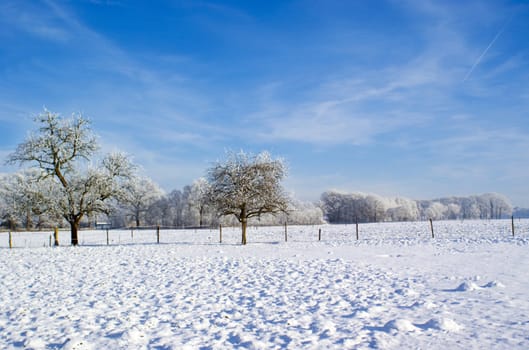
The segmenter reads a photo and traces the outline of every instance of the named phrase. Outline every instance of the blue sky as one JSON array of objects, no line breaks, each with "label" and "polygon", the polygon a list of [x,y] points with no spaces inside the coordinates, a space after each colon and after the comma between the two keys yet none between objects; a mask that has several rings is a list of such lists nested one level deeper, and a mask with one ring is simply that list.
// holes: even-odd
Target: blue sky
[{"label": "blue sky", "polygon": [[17,170],[2,163],[33,127],[32,118],[45,108],[66,115],[79,111],[91,119],[104,151],[119,149],[131,154],[148,175],[168,191],[189,184],[229,150],[267,151],[286,160],[290,171],[284,186],[300,199],[315,200],[327,189],[370,192],[386,196],[398,195],[419,199],[493,192],[505,193],[516,206],[529,206],[529,3],[506,1],[433,1],[428,0],[378,1],[195,1],[55,0],[33,1],[3,0],[0,6],[0,173]]}]

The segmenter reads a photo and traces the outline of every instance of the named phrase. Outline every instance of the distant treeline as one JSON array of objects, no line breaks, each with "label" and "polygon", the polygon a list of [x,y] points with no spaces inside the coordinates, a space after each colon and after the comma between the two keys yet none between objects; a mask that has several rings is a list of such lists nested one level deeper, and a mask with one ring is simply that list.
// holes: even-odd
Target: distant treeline
[{"label": "distant treeline", "polygon": [[[431,219],[438,220],[469,219],[494,219],[508,217],[513,214],[513,208],[508,198],[503,195],[495,193],[489,193],[464,197],[450,197],[431,200],[416,200],[400,197],[383,197],[375,194],[353,193],[345,193],[334,191],[327,191],[321,195],[321,205],[326,220],[331,223],[377,222],[390,221],[410,221]],[[529,209],[524,213],[529,215]]]}]

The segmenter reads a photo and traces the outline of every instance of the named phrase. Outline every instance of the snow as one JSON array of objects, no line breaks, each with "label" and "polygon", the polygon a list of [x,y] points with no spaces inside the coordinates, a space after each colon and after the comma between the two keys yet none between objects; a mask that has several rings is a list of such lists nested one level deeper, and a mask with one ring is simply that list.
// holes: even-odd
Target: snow
[{"label": "snow", "polygon": [[[472,348],[529,349],[529,221],[516,220],[516,237],[511,236],[509,220],[434,222],[436,237],[432,239],[428,222],[360,224],[360,239],[356,241],[354,225],[297,226],[288,228],[288,242],[284,242],[284,227],[249,228],[247,246],[239,246],[239,228],[223,228],[223,244],[219,243],[217,230],[193,230],[161,231],[160,244],[156,244],[156,232],[150,231],[110,231],[108,247],[105,231],[81,231],[80,236],[81,247],[68,247],[68,232],[60,233],[61,247],[48,248],[50,232],[13,234],[14,249],[8,249],[7,233],[0,233],[0,349],[15,349],[329,349],[401,348],[454,349]],[[322,240],[318,242],[318,230],[322,228]]]}]

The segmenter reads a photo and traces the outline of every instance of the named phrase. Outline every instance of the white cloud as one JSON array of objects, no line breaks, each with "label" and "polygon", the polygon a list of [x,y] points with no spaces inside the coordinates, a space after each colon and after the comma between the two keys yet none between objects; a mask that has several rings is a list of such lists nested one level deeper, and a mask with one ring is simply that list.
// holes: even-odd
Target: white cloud
[{"label": "white cloud", "polygon": [[305,101],[293,102],[280,98],[273,102],[267,89],[267,95],[259,107],[262,110],[251,115],[252,120],[263,121],[265,128],[259,135],[265,139],[277,139],[319,144],[338,144],[342,143],[359,145],[372,142],[380,135],[421,124],[430,117],[415,108],[434,96],[431,90],[444,90],[449,74],[445,73],[437,59],[424,55],[411,64],[400,67],[391,67],[381,72],[366,71],[361,77],[346,77],[322,83],[313,95],[306,97]]},{"label": "white cloud", "polygon": [[[434,1],[410,1],[411,8],[427,18],[417,22],[417,35],[423,40],[409,55],[409,59],[380,67],[376,64],[351,68],[337,67],[329,77],[321,79],[318,85],[301,97],[289,98],[288,82],[265,84],[255,112],[248,118],[261,126],[259,135],[263,141],[281,140],[326,145],[346,144],[361,145],[377,142],[380,136],[391,134],[396,141],[400,138],[399,134],[414,129],[420,130],[428,124],[432,127],[422,137],[426,143],[437,140],[437,130],[446,128],[445,120],[456,114],[463,115],[468,108],[459,97],[462,82],[474,57],[476,43],[469,41],[469,34],[459,20],[475,11],[483,12],[487,23],[494,22],[500,15],[493,16],[493,12],[477,3],[472,3],[459,12],[449,5]],[[484,81],[484,86],[471,85],[475,92],[481,89],[492,93]],[[497,69],[510,69],[517,61],[507,62]],[[467,88],[466,93],[473,92]]]}]

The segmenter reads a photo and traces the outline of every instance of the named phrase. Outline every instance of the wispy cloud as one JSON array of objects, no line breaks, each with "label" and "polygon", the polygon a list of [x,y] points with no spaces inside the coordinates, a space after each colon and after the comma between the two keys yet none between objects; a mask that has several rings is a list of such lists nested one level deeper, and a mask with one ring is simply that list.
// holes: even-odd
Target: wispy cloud
[{"label": "wispy cloud", "polygon": [[[184,128],[208,129],[211,125],[200,120],[201,113],[197,111],[196,106],[201,106],[200,110],[208,110],[210,101],[192,87],[194,83],[185,77],[185,73],[180,73],[173,68],[186,61],[190,62],[188,57],[163,54],[159,57],[151,55],[146,57],[147,63],[141,61],[142,56],[134,52],[128,52],[102,34],[83,23],[65,4],[50,0],[46,0],[43,5],[47,11],[37,11],[20,6],[15,8],[18,13],[30,13],[34,22],[41,23],[43,27],[55,28],[58,32],[68,33],[68,37],[75,38],[75,42],[64,43],[65,49],[78,55],[75,67],[71,67],[71,74],[78,75],[86,71],[93,72],[95,76],[106,76],[104,80],[88,80],[81,90],[82,94],[77,93],[67,105],[49,107],[84,111],[96,119],[100,118],[105,121],[124,124],[148,118],[150,121],[149,130],[159,126],[161,133],[176,124]],[[25,28],[26,20],[20,20],[20,16],[13,16],[18,27]],[[54,77],[47,80],[41,79],[38,84],[47,84],[54,88]],[[56,71],[50,73],[57,75],[70,67],[55,67]],[[95,99],[100,102],[94,104]],[[75,80],[71,75],[70,80]],[[72,86],[76,84],[72,81]]]},{"label": "wispy cloud", "polygon": [[[296,88],[287,81],[265,86],[254,113],[249,116],[251,120],[262,124],[260,139],[271,141],[276,140],[300,142],[317,145],[367,145],[380,142],[382,137],[391,135],[397,145],[401,133],[409,133],[411,129],[416,129],[416,133],[422,132],[426,143],[443,137],[442,133],[451,114],[464,114],[469,108],[461,98],[460,77],[466,73],[466,81],[505,29],[507,21],[469,71],[465,66],[469,57],[475,50],[475,44],[465,27],[460,25],[461,20],[477,10],[486,13],[487,21],[496,23],[499,15],[493,16],[493,12],[477,3],[467,4],[460,14],[450,5],[434,1],[410,1],[409,4],[418,15],[428,18],[418,21],[418,34],[423,40],[408,56],[408,60],[396,60],[379,68],[376,63],[353,68],[336,67],[331,76],[321,78],[304,96],[292,98],[288,92]],[[481,87],[475,84],[465,94],[477,92]],[[515,62],[497,65],[509,70]],[[491,91],[487,86],[483,86],[484,91]],[[419,27],[424,22],[425,28]]]},{"label": "wispy cloud", "polygon": [[69,31],[64,27],[64,23],[49,15],[47,13],[40,4],[32,2],[16,2],[8,1],[0,3],[0,22],[4,22],[5,26],[12,26],[24,32],[38,37],[43,39],[60,42],[65,42],[71,39]]},{"label": "wispy cloud", "polygon": [[409,64],[388,67],[382,71],[368,69],[351,77],[347,76],[323,82],[309,96],[305,96],[301,101],[291,101],[280,97],[284,86],[278,85],[275,101],[269,88],[259,107],[260,111],[254,113],[251,119],[263,121],[265,128],[260,134],[262,138],[295,141],[323,145],[347,144],[358,145],[372,143],[381,135],[420,125],[432,119],[432,108],[449,98],[441,93],[448,89],[456,73],[442,63],[442,58],[430,53],[421,54]]},{"label": "wispy cloud", "polygon": [[[516,171],[526,171],[524,147],[529,147],[523,118],[528,100],[526,51],[522,44],[505,55],[515,28],[526,28],[520,21],[503,22],[514,11],[497,2],[467,1],[462,3],[428,0],[389,1],[389,6],[373,9],[341,2],[273,3],[263,11],[253,3],[223,4],[214,1],[163,2],[164,10],[175,11],[182,20],[175,24],[172,18],[158,27],[137,16],[139,3],[87,0],[82,4],[52,0],[24,2],[0,1],[0,23],[10,30],[0,32],[0,40],[7,38],[16,47],[11,51],[16,58],[0,68],[0,95],[8,96],[0,103],[0,120],[14,129],[12,116],[28,116],[23,123],[31,128],[31,115],[40,111],[43,105],[65,115],[78,110],[90,117],[105,149],[121,148],[131,153],[167,190],[190,182],[194,176],[201,176],[209,161],[217,158],[225,147],[255,151],[267,149],[294,160],[292,185],[314,196],[315,188],[334,187],[384,193],[420,194],[437,182],[460,189],[474,184],[464,181],[465,174],[486,181],[488,171],[497,179],[516,176]],[[155,40],[130,40],[136,34],[90,21],[101,14],[107,17],[119,12],[123,21],[136,19]],[[314,163],[329,162],[316,171],[302,171],[314,157]],[[361,174],[349,165],[361,161],[368,174]],[[155,37],[164,29],[175,35],[167,40]],[[359,10],[374,16],[353,18]],[[147,15],[158,16],[159,7]],[[503,160],[510,162],[501,168],[497,164]],[[176,38],[183,32],[186,40]],[[109,6],[124,6],[118,10]]]},{"label": "wispy cloud", "polygon": [[[73,67],[54,65],[38,72],[40,76],[27,76],[28,80],[42,86],[42,90],[63,95],[59,103],[48,100],[32,105],[28,100],[10,102],[10,112],[4,108],[0,115],[0,120],[5,119],[12,121],[15,113],[24,115],[26,129],[32,129],[31,116],[40,111],[43,102],[52,110],[67,115],[72,112],[81,112],[93,121],[95,132],[101,134],[105,149],[111,150],[117,147],[135,155],[137,161],[155,172],[159,170],[158,178],[168,179],[181,172],[176,164],[187,163],[189,149],[202,149],[231,132],[221,125],[204,120],[205,111],[211,109],[211,101],[194,87],[195,83],[177,69],[183,62],[189,65],[189,58],[183,55],[151,54],[145,55],[125,50],[101,33],[82,22],[66,3],[47,0],[35,8],[31,5],[12,2],[1,4],[2,18],[10,16],[9,20],[17,29],[43,39],[58,42],[67,53],[76,57]],[[29,25],[31,23],[63,33],[59,38],[44,36]],[[181,178],[189,180],[196,172],[197,166],[191,164],[187,166],[189,173]],[[169,167],[170,163],[175,163],[173,171],[161,171],[162,165]],[[67,81],[66,86],[57,83],[61,79]],[[129,137],[121,137],[125,132]]]}]

